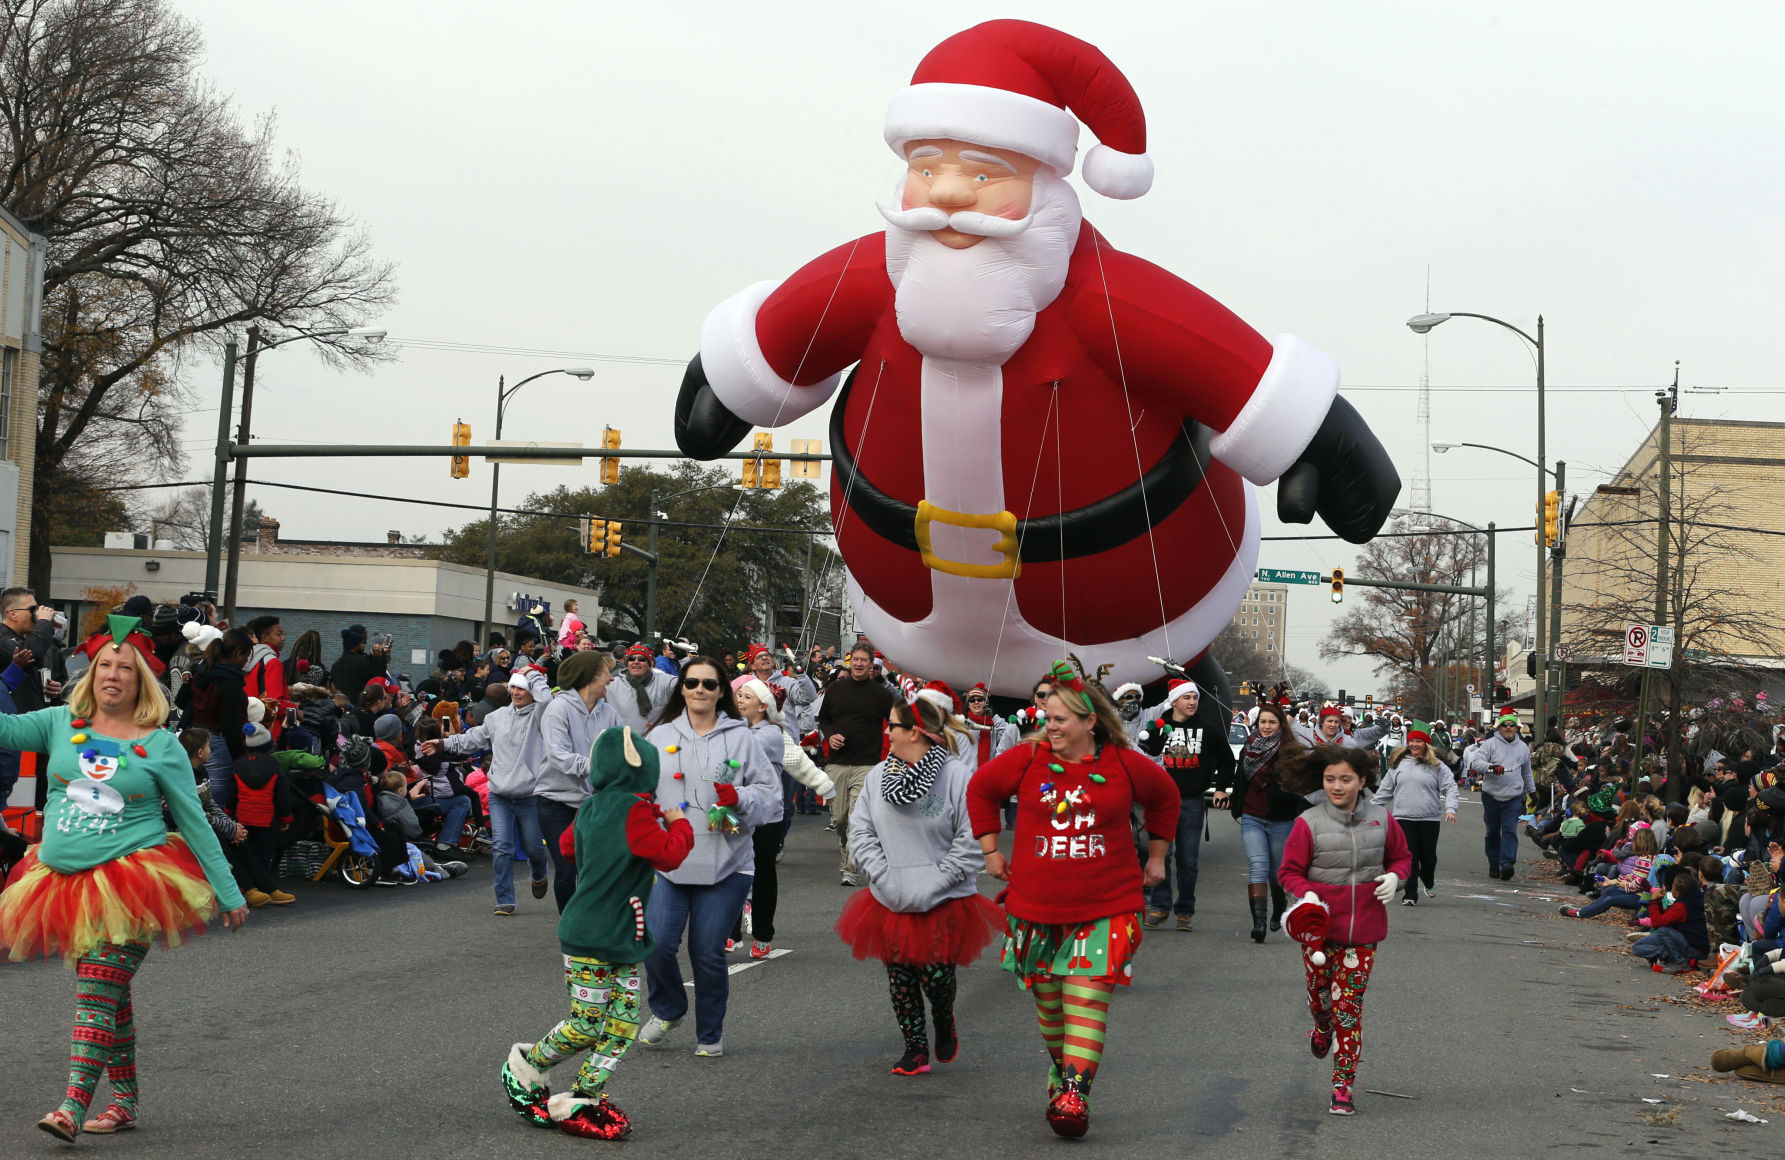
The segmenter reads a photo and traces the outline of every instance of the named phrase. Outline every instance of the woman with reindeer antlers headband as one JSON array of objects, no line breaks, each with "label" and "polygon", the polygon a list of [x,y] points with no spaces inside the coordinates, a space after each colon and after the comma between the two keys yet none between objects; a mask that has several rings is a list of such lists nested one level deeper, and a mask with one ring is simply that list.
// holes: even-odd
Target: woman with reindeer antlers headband
[{"label": "woman with reindeer antlers headband", "polygon": [[[986,859],[986,872],[1010,884],[999,898],[1008,914],[1000,966],[1018,976],[1034,999],[1042,1037],[1051,1057],[1047,1118],[1057,1135],[1077,1137],[1089,1130],[1088,1096],[1105,1040],[1109,1000],[1116,987],[1132,981],[1131,960],[1142,939],[1140,892],[1164,878],[1164,854],[1176,827],[1179,804],[1176,786],[1159,766],[1131,749],[1120,718],[1105,692],[1066,661],[1053,664],[1044,730],[977,770],[966,792],[971,823]],[[1150,855],[1143,871],[1134,858],[1129,818],[1133,804],[1142,806]],[[1017,800],[1013,855],[999,852],[1000,807],[1013,793]]]}]

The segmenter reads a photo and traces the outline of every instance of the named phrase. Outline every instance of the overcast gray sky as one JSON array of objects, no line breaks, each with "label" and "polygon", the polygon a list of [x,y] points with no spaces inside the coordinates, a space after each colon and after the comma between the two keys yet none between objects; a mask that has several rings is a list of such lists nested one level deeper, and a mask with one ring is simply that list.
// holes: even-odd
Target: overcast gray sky
[{"label": "overcast gray sky", "polygon": [[[894,164],[879,135],[885,104],[937,40],[983,19],[1014,15],[1054,25],[1102,47],[1142,96],[1158,177],[1149,196],[1120,204],[1080,189],[1088,218],[1118,246],[1163,264],[1221,300],[1267,335],[1291,331],[1338,358],[1347,393],[1389,446],[1409,484],[1421,465],[1415,393],[1429,340],[1433,435],[1535,452],[1534,364],[1518,339],[1488,324],[1456,319],[1421,341],[1402,324],[1423,309],[1428,265],[1433,308],[1494,314],[1529,329],[1540,311],[1548,323],[1549,451],[1569,462],[1571,490],[1587,490],[1618,466],[1654,421],[1652,393],[1682,360],[1684,383],[1728,389],[1683,400],[1682,414],[1785,420],[1785,396],[1769,335],[1780,329],[1784,129],[1777,60],[1785,9],[1771,4],[1088,3],[841,5],[831,2],[487,5],[450,0],[308,0],[299,7],[182,0],[209,40],[207,74],[250,116],[272,112],[309,185],[340,199],[399,268],[400,303],[383,321],[393,340],[441,340],[563,355],[409,349],[371,376],[336,375],[294,345],[260,362],[255,433],[278,440],[444,442],[456,417],[491,436],[496,380],[607,356],[665,362],[601,362],[591,384],[555,376],[532,384],[510,404],[506,435],[597,443],[603,423],[622,427],[627,447],[670,447],[673,394],[709,307],[753,280],[780,277],[818,253],[882,224],[872,205]],[[1529,470],[1503,456],[1465,450],[1432,459],[1432,509],[1475,523],[1529,524],[1535,487]],[[452,481],[444,461],[321,461],[256,464],[255,476],[478,504],[489,498],[485,464]],[[288,537],[376,538],[391,527],[436,536],[459,512],[258,490]],[[1359,692],[1375,687],[1365,662],[1320,663],[1314,651],[1333,611],[1323,588],[1293,594],[1289,658]],[[1353,560],[1347,544],[1265,543],[1260,565],[1321,571]],[[192,365],[197,411],[185,435],[197,478],[214,431],[217,370]],[[590,469],[510,468],[504,496],[593,479]],[[1535,558],[1529,535],[1502,536],[1500,560],[1522,608]],[[826,435],[817,416],[777,432],[776,441]],[[1265,536],[1309,531],[1266,522]]]}]

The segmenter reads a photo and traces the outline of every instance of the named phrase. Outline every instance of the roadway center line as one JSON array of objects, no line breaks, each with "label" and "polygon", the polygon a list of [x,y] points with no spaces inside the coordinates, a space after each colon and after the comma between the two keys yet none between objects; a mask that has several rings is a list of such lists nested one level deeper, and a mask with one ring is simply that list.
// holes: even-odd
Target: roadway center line
[{"label": "roadway center line", "polygon": [[[747,970],[761,965],[765,962],[792,952],[785,948],[779,948],[771,951],[765,958],[732,963],[728,967],[727,971],[728,975],[735,975]],[[691,988],[695,985],[692,980],[684,984],[686,988]]]}]

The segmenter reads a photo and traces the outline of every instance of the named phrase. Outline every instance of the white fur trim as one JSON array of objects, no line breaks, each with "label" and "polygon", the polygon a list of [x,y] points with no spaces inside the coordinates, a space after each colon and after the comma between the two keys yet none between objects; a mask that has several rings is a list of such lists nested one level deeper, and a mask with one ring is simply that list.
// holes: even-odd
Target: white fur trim
[{"label": "white fur trim", "polygon": [[1295,463],[1321,425],[1338,391],[1339,373],[1336,360],[1292,335],[1280,335],[1272,340],[1274,355],[1247,403],[1226,430],[1214,436],[1209,445],[1212,455],[1255,484],[1265,485],[1275,481]]},{"label": "white fur trim", "polygon": [[825,403],[841,382],[841,373],[809,386],[797,387],[780,377],[767,362],[756,337],[755,322],[759,308],[780,283],[766,281],[751,285],[715,307],[703,323],[700,348],[702,367],[715,396],[736,416],[756,426],[780,426],[801,417]]},{"label": "white fur trim", "polygon": [[766,720],[779,726],[781,715],[772,691],[767,684],[757,677],[749,676],[734,684],[734,692],[746,689],[752,693],[764,707]]},{"label": "white fur trim", "polygon": [[1125,682],[1117,687],[1112,694],[1112,699],[1119,700],[1130,691],[1137,693],[1143,693],[1144,691],[1140,685],[1134,682]]},{"label": "white fur trim", "polygon": [[939,690],[924,688],[917,693],[917,698],[928,701],[943,710],[945,714],[954,715],[953,700]]},{"label": "white fur trim", "polygon": [[969,84],[927,83],[910,86],[895,95],[888,104],[883,138],[902,161],[906,156],[905,143],[923,139],[951,139],[1015,151],[1044,162],[1062,177],[1072,172],[1080,123],[1074,115],[1050,103],[1004,89]]},{"label": "white fur trim", "polygon": [[1124,200],[1138,198],[1150,190],[1155,174],[1154,165],[1149,155],[1124,153],[1102,144],[1096,144],[1087,152],[1081,177],[1092,190],[1107,197]]},{"label": "white fur trim", "polygon": [[552,1094],[547,1101],[548,1114],[554,1122],[561,1122],[571,1117],[580,1108],[593,1106],[599,1103],[599,1100],[567,1093]]},{"label": "white fur trim", "polygon": [[518,1081],[525,1085],[532,1086],[549,1091],[549,1084],[546,1074],[533,1066],[526,1060],[526,1052],[533,1045],[525,1043],[517,1043],[512,1046],[507,1062],[509,1072]]}]

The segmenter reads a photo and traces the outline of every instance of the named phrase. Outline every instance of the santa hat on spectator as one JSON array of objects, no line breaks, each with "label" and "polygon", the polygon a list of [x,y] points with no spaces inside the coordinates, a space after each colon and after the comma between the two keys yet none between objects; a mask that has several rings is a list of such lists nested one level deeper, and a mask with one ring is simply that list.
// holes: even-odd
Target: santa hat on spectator
[{"label": "santa hat on spectator", "polygon": [[766,645],[758,642],[750,644],[746,651],[745,658],[747,664],[753,664],[758,654],[769,656],[772,662],[773,655]]},{"label": "santa hat on spectator", "polygon": [[1340,707],[1332,705],[1327,705],[1320,708],[1318,715],[1319,719],[1322,721],[1329,717],[1339,717],[1343,720],[1344,712]]},{"label": "santa hat on spectator", "polygon": [[1180,698],[1187,695],[1199,693],[1199,689],[1195,682],[1187,679],[1174,678],[1168,682],[1168,703],[1174,703]]},{"label": "santa hat on spectator", "polygon": [[642,642],[636,642],[626,649],[625,656],[627,660],[638,657],[648,660],[654,659],[654,654],[648,645]]},{"label": "santa hat on spectator", "polygon": [[767,719],[778,726],[781,722],[781,716],[778,702],[771,687],[760,679],[750,674],[744,674],[732,682],[733,693],[749,690],[765,708]]},{"label": "santa hat on spectator", "polygon": [[221,638],[222,632],[215,627],[197,620],[191,620],[184,623],[181,630],[182,636],[191,644],[201,650],[207,650],[211,644]]},{"label": "santa hat on spectator", "polygon": [[927,139],[953,139],[1018,152],[1043,162],[1064,178],[1074,168],[1081,119],[1100,140],[1086,154],[1082,178],[1091,189],[1111,198],[1132,199],[1148,192],[1155,170],[1146,150],[1146,124],[1141,102],[1128,80],[1098,48],[1058,30],[1028,21],[1003,19],[984,22],[945,39],[920,61],[909,85],[889,101],[883,138],[903,161],[910,142]]},{"label": "santa hat on spectator", "polygon": [[1117,687],[1112,694],[1112,700],[1119,701],[1128,694],[1145,695],[1142,686],[1134,682],[1125,682]]},{"label": "santa hat on spectator", "polygon": [[1288,937],[1310,949],[1310,961],[1317,967],[1325,964],[1326,958],[1322,948],[1329,932],[1330,908],[1311,890],[1288,906],[1282,918],[1283,929]]},{"label": "santa hat on spectator", "polygon": [[960,698],[947,683],[940,680],[932,680],[924,685],[916,694],[916,698],[930,701],[949,714],[960,715],[964,712],[964,705]]}]

